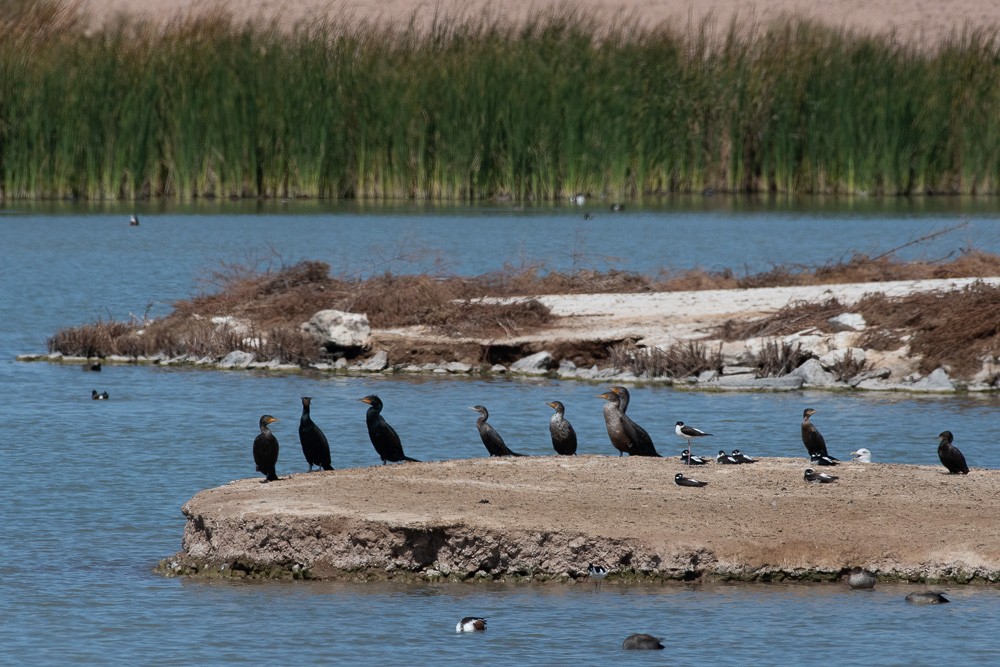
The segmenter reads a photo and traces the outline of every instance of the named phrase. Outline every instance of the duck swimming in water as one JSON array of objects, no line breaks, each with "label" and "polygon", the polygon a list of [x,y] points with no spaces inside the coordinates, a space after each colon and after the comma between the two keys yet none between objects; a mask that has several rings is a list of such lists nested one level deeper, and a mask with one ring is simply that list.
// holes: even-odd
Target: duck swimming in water
[{"label": "duck swimming in water", "polygon": [[851,589],[862,590],[869,590],[874,588],[876,583],[876,576],[873,572],[857,566],[852,568],[848,576],[847,582]]},{"label": "duck swimming in water", "polygon": [[96,390],[92,390],[92,397],[91,395],[92,400],[109,400],[109,394],[106,390],[102,393],[98,393]]},{"label": "duck swimming in water", "polygon": [[622,650],[657,650],[665,648],[660,639],[648,634],[642,633],[636,633],[627,637],[622,644]]},{"label": "duck swimming in water", "polygon": [[458,622],[456,626],[456,632],[480,632],[485,631],[487,622],[485,618],[477,617],[465,617]]},{"label": "duck swimming in water", "polygon": [[950,601],[945,596],[938,592],[930,591],[925,591],[921,592],[914,592],[909,594],[904,598],[907,603],[918,605],[929,605],[949,603]]}]

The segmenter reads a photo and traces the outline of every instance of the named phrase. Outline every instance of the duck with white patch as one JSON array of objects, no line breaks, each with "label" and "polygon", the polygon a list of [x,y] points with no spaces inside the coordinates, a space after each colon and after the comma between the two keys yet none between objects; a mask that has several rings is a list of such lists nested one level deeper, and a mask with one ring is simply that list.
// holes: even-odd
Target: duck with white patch
[{"label": "duck with white patch", "polygon": [[465,617],[458,622],[456,626],[456,632],[460,633],[465,632],[481,632],[486,630],[487,622],[485,618],[479,617]]}]

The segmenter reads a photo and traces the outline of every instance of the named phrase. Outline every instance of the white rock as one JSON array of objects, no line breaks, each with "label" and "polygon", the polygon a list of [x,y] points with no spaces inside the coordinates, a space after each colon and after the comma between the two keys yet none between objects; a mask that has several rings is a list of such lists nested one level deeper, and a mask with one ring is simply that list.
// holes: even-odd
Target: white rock
[{"label": "white rock", "polygon": [[461,362],[453,361],[445,365],[445,370],[450,373],[468,373],[472,370],[472,366],[469,364]]},{"label": "white rock", "polygon": [[508,369],[501,364],[495,364],[491,366],[490,371],[492,373],[498,374],[499,373],[506,373]]},{"label": "white rock", "polygon": [[217,330],[227,329],[239,335],[246,335],[251,333],[251,326],[249,322],[232,316],[214,316],[209,321],[216,326]]},{"label": "white rock", "polygon": [[827,320],[837,331],[859,331],[864,329],[867,324],[863,316],[858,313],[843,313]]},{"label": "white rock", "polygon": [[384,350],[380,350],[369,359],[363,362],[360,366],[361,369],[365,371],[380,371],[384,369],[388,366],[388,353]]},{"label": "white rock", "polygon": [[919,380],[913,384],[912,389],[922,391],[952,391],[956,388],[944,369],[938,368],[927,376]]},{"label": "white rock", "polygon": [[803,378],[790,376],[757,378],[748,374],[739,374],[741,375],[721,376],[713,383],[713,387],[723,389],[746,390],[794,390],[803,387]]},{"label": "white rock", "polygon": [[865,350],[861,348],[853,347],[844,349],[836,349],[820,357],[818,362],[826,369],[833,369],[839,364],[843,362],[848,352],[850,352],[852,358],[855,363],[864,363],[867,358]]},{"label": "white rock", "polygon": [[719,375],[718,371],[714,370],[707,370],[702,372],[698,375],[697,380],[699,382],[710,382],[716,379]]},{"label": "white rock", "polygon": [[233,351],[228,354],[219,362],[218,366],[225,369],[238,368],[245,369],[253,362],[255,357],[252,353],[241,351]]},{"label": "white rock", "polygon": [[323,345],[342,348],[351,347],[361,347],[366,344],[370,335],[371,328],[366,314],[352,313],[331,309],[319,311],[312,316],[309,321],[300,325],[301,329],[310,334]]},{"label": "white rock", "polygon": [[833,374],[824,369],[820,361],[814,358],[810,358],[794,370],[787,374],[787,376],[802,378],[804,386],[827,386],[835,384],[836,380]]},{"label": "white rock", "polygon": [[548,351],[543,351],[528,356],[518,360],[513,363],[510,368],[512,372],[528,374],[542,374],[547,373],[553,362],[553,357]]},{"label": "white rock", "polygon": [[727,376],[736,375],[755,374],[757,370],[756,367],[744,366],[724,366],[722,370],[722,375]]},{"label": "white rock", "polygon": [[342,370],[348,368],[348,361],[343,357],[336,359],[332,367],[337,370]]}]

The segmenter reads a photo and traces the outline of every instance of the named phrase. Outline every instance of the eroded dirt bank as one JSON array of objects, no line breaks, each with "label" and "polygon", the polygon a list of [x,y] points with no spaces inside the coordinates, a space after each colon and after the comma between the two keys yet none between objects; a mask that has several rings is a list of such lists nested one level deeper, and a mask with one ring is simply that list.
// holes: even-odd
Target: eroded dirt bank
[{"label": "eroded dirt bank", "polygon": [[[480,459],[411,464],[299,474],[268,484],[250,478],[200,492],[182,507],[187,518],[182,552],[160,564],[163,573],[214,576],[545,580],[584,577],[589,563],[601,563],[624,578],[777,580],[784,579],[835,579],[851,566],[862,565],[877,571],[882,579],[969,581],[1000,581],[1000,531],[995,530],[1000,508],[1000,470],[974,470],[969,476],[951,476],[941,467],[844,463],[833,470],[841,479],[833,484],[807,484],[802,477],[806,459],[774,458],[743,466],[705,465],[689,471],[676,460],[583,456],[570,458]],[[705,489],[678,487],[672,478],[681,470],[709,482]]]}]

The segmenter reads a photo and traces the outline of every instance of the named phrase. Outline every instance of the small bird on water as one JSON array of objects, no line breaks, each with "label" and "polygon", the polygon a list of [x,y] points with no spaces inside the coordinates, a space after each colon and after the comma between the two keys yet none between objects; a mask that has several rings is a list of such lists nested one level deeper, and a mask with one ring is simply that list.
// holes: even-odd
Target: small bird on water
[{"label": "small bird on water", "polygon": [[397,433],[382,416],[383,402],[377,395],[373,394],[357,400],[369,405],[366,415],[366,423],[370,440],[384,465],[388,462],[399,462],[404,461],[417,462],[417,460],[406,456],[403,452],[400,439]]},{"label": "small bird on water", "polygon": [[140,223],[138,217],[134,214],[132,214],[130,218],[129,225],[130,226],[139,226]]},{"label": "small bird on water", "polygon": [[301,397],[302,405],[302,413],[299,426],[299,437],[304,457],[309,465],[309,473],[313,470],[314,466],[323,470],[333,470],[329,444],[325,434],[312,420],[310,414],[311,397]]},{"label": "small bird on water", "polygon": [[102,393],[98,393],[96,390],[92,390],[92,394],[91,396],[92,400],[109,400],[109,394],[106,390]]},{"label": "small bird on water", "polygon": [[456,633],[469,632],[481,632],[486,630],[487,622],[485,618],[479,617],[465,617],[456,624]]},{"label": "small bird on water", "polygon": [[636,633],[627,637],[622,644],[622,650],[657,650],[665,648],[660,639],[648,634],[642,633]]},{"label": "small bird on water", "polygon": [[968,474],[969,470],[964,456],[960,450],[953,445],[953,434],[949,431],[944,431],[939,434],[940,442],[938,448],[938,453],[940,461],[948,470],[950,474]]},{"label": "small bird on water", "polygon": [[828,473],[816,473],[811,467],[804,470],[804,479],[808,482],[831,483],[837,481],[840,477],[827,474]]},{"label": "small bird on water", "polygon": [[703,487],[708,485],[708,482],[696,480],[696,479],[686,477],[681,473],[677,473],[674,478],[677,485],[691,487]]},{"label": "small bird on water", "polygon": [[508,448],[500,435],[487,421],[489,413],[486,407],[481,405],[471,406],[472,410],[477,411],[480,415],[477,419],[476,425],[482,440],[491,457],[512,456],[525,456],[522,454],[516,453]]},{"label": "small bird on water", "polygon": [[915,592],[909,594],[904,598],[907,603],[918,605],[931,605],[949,603],[950,601],[944,595],[939,592],[929,591]]},{"label": "small bird on water", "polygon": [[279,443],[269,428],[270,424],[279,420],[275,417],[265,414],[260,417],[259,422],[260,433],[256,437],[253,443],[253,455],[257,470],[265,475],[264,483],[279,480],[275,470],[279,452]]}]

